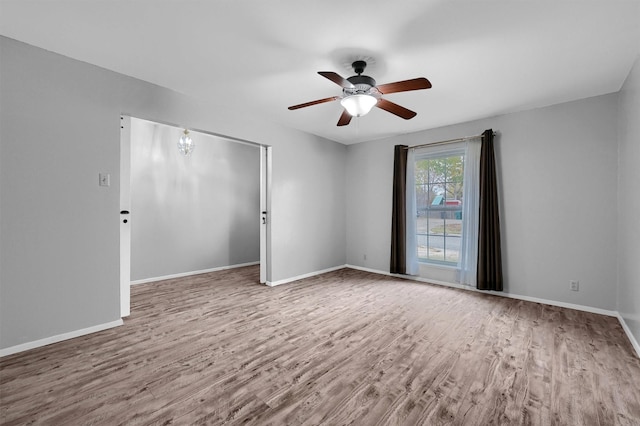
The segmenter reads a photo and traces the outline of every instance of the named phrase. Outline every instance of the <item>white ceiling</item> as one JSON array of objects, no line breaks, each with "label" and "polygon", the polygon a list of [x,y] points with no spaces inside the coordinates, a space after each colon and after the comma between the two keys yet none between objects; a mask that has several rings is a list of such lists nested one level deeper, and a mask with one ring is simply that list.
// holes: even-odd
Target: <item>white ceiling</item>
[{"label": "white ceiling", "polygon": [[[555,1],[357,0],[180,0],[0,0],[0,34],[5,36],[181,92],[219,102],[243,114],[258,114],[275,122],[336,141],[349,144],[618,91],[640,50],[640,0]],[[433,85],[433,89],[385,95],[388,99],[419,113],[408,122],[376,107],[369,115],[353,120],[348,127],[335,126],[342,110],[338,101],[290,111],[287,106],[341,94],[340,87],[318,75],[316,71],[334,71],[345,77],[353,75],[350,62],[363,58],[371,62],[365,73],[375,78],[379,84],[425,76]]]}]

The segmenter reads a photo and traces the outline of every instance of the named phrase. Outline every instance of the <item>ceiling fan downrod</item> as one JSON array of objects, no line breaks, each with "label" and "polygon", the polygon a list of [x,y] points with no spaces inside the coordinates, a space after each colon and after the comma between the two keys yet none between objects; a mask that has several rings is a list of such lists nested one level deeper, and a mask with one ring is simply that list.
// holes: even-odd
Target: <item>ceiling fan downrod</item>
[{"label": "ceiling fan downrod", "polygon": [[[376,81],[371,77],[362,74],[367,66],[367,62],[360,60],[352,62],[352,66],[356,75],[346,79],[353,84],[357,88],[357,92],[363,93],[376,86]],[[349,90],[345,90],[345,94],[349,94]]]},{"label": "ceiling fan downrod", "polygon": [[353,67],[355,73],[359,75],[363,73],[365,68],[366,68],[367,64],[365,61],[361,60],[357,60],[352,63],[352,67]]}]

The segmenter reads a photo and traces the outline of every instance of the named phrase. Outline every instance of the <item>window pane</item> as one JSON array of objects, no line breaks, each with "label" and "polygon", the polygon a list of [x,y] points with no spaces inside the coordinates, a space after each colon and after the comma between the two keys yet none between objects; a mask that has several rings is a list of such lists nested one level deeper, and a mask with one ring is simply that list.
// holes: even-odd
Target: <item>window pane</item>
[{"label": "window pane", "polygon": [[420,261],[438,263],[457,264],[460,257],[460,245],[462,234],[462,200],[464,156],[456,153],[456,155],[427,157],[416,161],[415,167],[417,215],[417,253]]},{"label": "window pane", "polygon": [[441,262],[445,260],[444,253],[445,255],[444,248],[444,237],[435,235],[430,237],[429,242],[430,243],[428,249],[429,255],[429,259]]},{"label": "window pane", "polygon": [[460,255],[460,250],[461,238],[458,236],[448,236],[446,238],[447,244],[445,252],[445,259],[449,262],[453,262],[457,263],[459,259]]}]

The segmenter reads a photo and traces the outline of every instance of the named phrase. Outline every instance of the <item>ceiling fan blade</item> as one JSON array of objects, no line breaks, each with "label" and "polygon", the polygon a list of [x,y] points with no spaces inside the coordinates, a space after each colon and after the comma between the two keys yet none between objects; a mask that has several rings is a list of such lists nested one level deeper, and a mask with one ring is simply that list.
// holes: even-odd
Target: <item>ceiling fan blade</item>
[{"label": "ceiling fan blade", "polygon": [[352,116],[348,113],[346,109],[345,109],[340,117],[338,121],[337,126],[344,126],[349,124],[352,118]]},{"label": "ceiling fan blade", "polygon": [[380,93],[385,94],[407,91],[426,89],[428,89],[432,87],[431,83],[426,78],[422,77],[413,79],[378,85],[377,88]]},{"label": "ceiling fan blade", "polygon": [[349,81],[338,74],[334,72],[330,71],[319,71],[318,74],[319,74],[330,80],[335,83],[344,88],[355,88],[355,86],[350,82]]},{"label": "ceiling fan blade", "polygon": [[376,106],[391,113],[400,117],[406,120],[416,117],[417,113],[385,99],[380,98],[377,103]]},{"label": "ceiling fan blade", "polygon": [[288,107],[289,110],[293,110],[319,104],[329,102],[340,99],[341,98],[337,96],[333,96],[335,97],[326,98],[313,101]]}]

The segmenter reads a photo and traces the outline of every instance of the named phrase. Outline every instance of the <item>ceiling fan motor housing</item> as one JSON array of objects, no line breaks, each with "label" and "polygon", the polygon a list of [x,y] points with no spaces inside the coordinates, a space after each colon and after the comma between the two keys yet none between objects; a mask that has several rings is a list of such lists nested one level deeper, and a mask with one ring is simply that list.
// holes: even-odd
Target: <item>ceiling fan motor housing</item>
[{"label": "ceiling fan motor housing", "polygon": [[376,81],[371,76],[361,75],[368,64],[362,60],[357,60],[352,63],[352,67],[357,75],[346,78],[355,87],[349,88],[343,88],[343,92],[344,96],[358,95],[361,94],[374,95],[378,93],[376,89]]},{"label": "ceiling fan motor housing", "polygon": [[358,94],[373,94],[378,91],[371,89],[375,89],[376,85],[376,81],[371,77],[363,75],[355,75],[346,79],[354,85],[354,88],[343,88],[343,92],[345,96],[353,95]]}]

